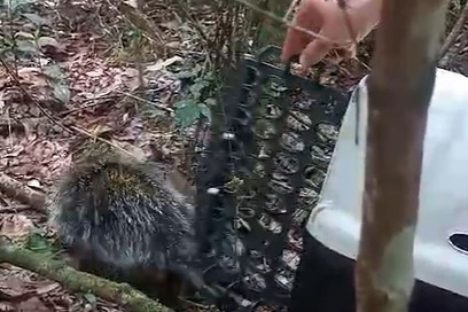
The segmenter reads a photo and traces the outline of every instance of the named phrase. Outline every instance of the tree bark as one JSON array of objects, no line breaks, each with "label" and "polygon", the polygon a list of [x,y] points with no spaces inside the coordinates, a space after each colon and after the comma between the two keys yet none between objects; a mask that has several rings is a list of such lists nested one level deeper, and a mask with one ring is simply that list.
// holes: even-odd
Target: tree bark
[{"label": "tree bark", "polygon": [[413,262],[413,249],[419,202],[419,192],[424,138],[427,120],[427,113],[434,86],[436,64],[440,49],[447,4],[447,0],[384,0],[382,11],[382,21],[379,28],[372,72],[368,81],[369,97],[365,185],[360,247],[356,267],[356,284],[357,312],[386,312],[407,311],[414,283]]}]

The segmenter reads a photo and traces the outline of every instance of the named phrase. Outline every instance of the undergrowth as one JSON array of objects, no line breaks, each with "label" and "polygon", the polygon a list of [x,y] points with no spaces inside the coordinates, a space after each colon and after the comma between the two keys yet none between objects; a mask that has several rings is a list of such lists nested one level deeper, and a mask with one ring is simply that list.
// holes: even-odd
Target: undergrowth
[{"label": "undergrowth", "polygon": [[[57,101],[66,104],[70,99],[70,92],[61,69],[48,55],[59,52],[60,48],[56,39],[51,35],[49,18],[40,15],[36,1],[32,0],[11,0],[0,3],[0,22],[2,26],[0,29],[0,57],[4,60],[3,67],[11,63],[14,74],[18,78],[18,62],[21,60],[28,60],[37,66],[41,71],[53,91],[53,95]],[[20,27],[21,23],[25,24],[29,27]]]}]

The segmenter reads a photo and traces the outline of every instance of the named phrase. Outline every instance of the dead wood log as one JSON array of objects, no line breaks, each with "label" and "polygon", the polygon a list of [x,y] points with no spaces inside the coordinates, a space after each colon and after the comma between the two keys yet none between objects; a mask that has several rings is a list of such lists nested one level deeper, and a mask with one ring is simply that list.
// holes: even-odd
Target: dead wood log
[{"label": "dead wood log", "polygon": [[125,307],[130,311],[135,312],[172,312],[172,310],[155,301],[150,299],[142,293],[125,284],[120,284],[83,272],[78,271],[68,266],[61,261],[53,259],[48,256],[30,251],[22,248],[19,248],[0,240],[0,263],[5,262],[39,274],[60,283],[70,290],[77,292],[91,292],[104,299],[118,303]]}]

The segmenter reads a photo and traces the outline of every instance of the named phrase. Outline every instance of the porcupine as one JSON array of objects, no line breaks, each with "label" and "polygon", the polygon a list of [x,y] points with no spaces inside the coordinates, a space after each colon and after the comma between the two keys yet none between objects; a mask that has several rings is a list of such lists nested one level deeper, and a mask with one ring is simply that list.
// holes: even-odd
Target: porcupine
[{"label": "porcupine", "polygon": [[[137,288],[159,298],[164,303],[174,306],[183,285],[200,288],[203,283],[199,273],[190,264],[197,253],[194,224],[194,209],[164,176],[164,172],[160,164],[149,161],[140,161],[126,155],[106,143],[95,139],[81,138],[72,145],[72,166],[62,177],[48,198],[51,224],[56,228],[60,243],[68,250],[71,257],[78,265],[79,269],[118,281],[127,282]],[[154,289],[159,289],[155,295]]]}]

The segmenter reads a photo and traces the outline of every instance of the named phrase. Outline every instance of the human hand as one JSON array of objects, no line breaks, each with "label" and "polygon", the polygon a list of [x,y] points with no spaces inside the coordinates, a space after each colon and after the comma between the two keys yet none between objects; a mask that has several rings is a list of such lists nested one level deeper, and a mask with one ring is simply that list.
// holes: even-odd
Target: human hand
[{"label": "human hand", "polygon": [[[317,38],[303,31],[292,28],[289,28],[286,38],[283,45],[282,60],[286,62],[296,55],[300,55],[299,61],[304,69],[317,63],[326,56],[329,51],[333,49],[342,49],[354,52],[355,47],[354,43],[362,40],[376,27],[380,19],[380,9],[382,4],[382,0],[345,0],[346,6],[346,13],[339,6],[337,0],[302,0],[292,24],[319,34],[322,38]],[[346,19],[347,15],[352,26],[351,29],[355,37],[353,40]]]}]

